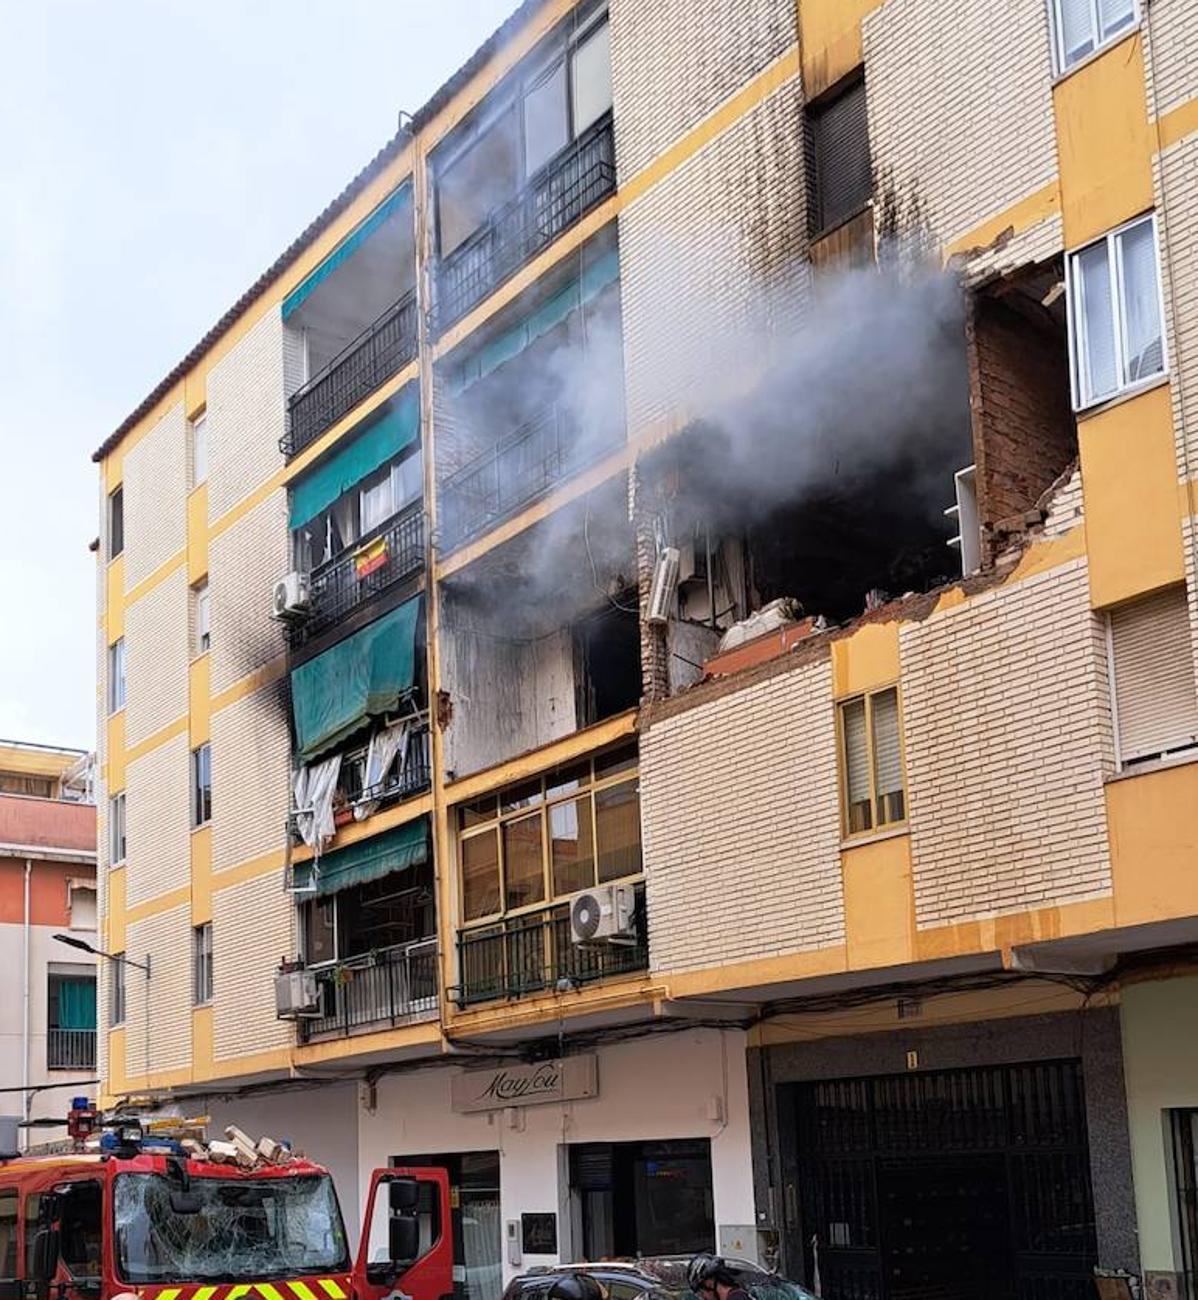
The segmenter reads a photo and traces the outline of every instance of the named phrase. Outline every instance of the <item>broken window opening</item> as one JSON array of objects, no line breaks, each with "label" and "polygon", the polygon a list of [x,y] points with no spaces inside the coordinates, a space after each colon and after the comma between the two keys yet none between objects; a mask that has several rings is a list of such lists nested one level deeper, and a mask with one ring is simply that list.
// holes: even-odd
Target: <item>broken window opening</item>
[{"label": "broken window opening", "polygon": [[579,726],[589,726],[637,706],[641,695],[640,632],[636,609],[635,590],[630,588],[619,594],[612,605],[585,617],[574,624],[576,676],[576,707]]},{"label": "broken window opening", "polygon": [[305,962],[311,967],[346,960],[436,937],[436,916],[431,863],[426,862],[370,882],[347,888],[327,897],[306,900],[299,907]]}]

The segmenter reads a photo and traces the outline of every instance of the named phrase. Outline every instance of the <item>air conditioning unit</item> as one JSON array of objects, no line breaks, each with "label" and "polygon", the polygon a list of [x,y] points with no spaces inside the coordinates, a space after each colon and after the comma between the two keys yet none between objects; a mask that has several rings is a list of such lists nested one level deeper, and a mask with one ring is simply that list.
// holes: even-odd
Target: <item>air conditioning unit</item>
[{"label": "air conditioning unit", "polygon": [[278,971],[275,977],[276,1014],[278,1019],[295,1020],[321,1015],[321,1003],[320,992],[315,974],[304,969]]},{"label": "air conditioning unit", "polygon": [[271,615],[274,619],[282,621],[293,621],[303,617],[306,613],[310,598],[308,574],[297,571],[293,571],[280,578],[274,586]]},{"label": "air conditioning unit", "polygon": [[650,590],[646,619],[651,624],[664,624],[668,622],[670,608],[677,585],[680,565],[680,551],[672,547],[665,547],[658,558],[654,572]]},{"label": "air conditioning unit", "polygon": [[608,885],[576,894],[571,901],[570,910],[571,939],[575,945],[630,944],[637,940],[633,923],[634,891],[630,885]]}]

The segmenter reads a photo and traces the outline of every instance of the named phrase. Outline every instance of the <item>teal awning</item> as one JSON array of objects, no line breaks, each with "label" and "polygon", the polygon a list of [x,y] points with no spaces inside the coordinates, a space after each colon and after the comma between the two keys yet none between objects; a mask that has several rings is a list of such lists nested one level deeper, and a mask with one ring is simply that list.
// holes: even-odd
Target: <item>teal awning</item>
[{"label": "teal awning", "polygon": [[391,830],[325,854],[316,862],[297,863],[293,869],[297,888],[310,889],[314,883],[316,895],[327,896],[354,886],[365,884],[391,874],[427,862],[429,852],[429,835],[428,818],[422,817]]},{"label": "teal awning", "polygon": [[362,221],[282,302],[282,315],[284,320],[294,313],[320,284],[342,264],[346,261],[389,219],[397,214],[409,199],[410,187],[406,182]]},{"label": "teal awning", "polygon": [[448,385],[452,395],[457,395],[514,357],[565,320],[576,310],[593,299],[608,285],[619,279],[619,249],[613,246],[585,265],[581,277],[572,281],[514,325],[486,342],[450,372]]},{"label": "teal awning", "polygon": [[422,596],[418,595],[295,669],[289,674],[299,762],[307,764],[340,744],[376,717],[395,710],[401,698],[413,688],[416,638]]},{"label": "teal awning", "polygon": [[412,381],[395,397],[371,415],[368,423],[332,456],[293,484],[290,493],[290,528],[294,530],[303,526],[363,479],[416,441],[420,430],[420,414],[417,381]]}]

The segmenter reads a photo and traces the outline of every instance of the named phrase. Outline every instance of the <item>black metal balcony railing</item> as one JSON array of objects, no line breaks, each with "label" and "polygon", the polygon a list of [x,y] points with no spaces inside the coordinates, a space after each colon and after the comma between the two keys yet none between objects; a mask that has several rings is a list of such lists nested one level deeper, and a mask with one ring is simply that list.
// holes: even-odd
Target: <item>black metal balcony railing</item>
[{"label": "black metal balcony railing", "polygon": [[[421,571],[425,562],[424,541],[425,537],[423,501],[416,501],[368,534],[350,550],[313,571],[309,579],[309,609],[306,617],[289,625],[288,635],[291,646],[297,648],[339,622],[356,608],[401,580]],[[359,577],[359,567],[369,558],[362,554],[375,543],[383,544],[385,559],[375,557],[376,565]]]},{"label": "black metal balcony railing", "polygon": [[544,408],[523,424],[502,438],[490,449],[446,479],[440,490],[440,503],[444,525],[444,546],[453,546],[481,532],[550,489],[581,464],[575,420],[557,405]]},{"label": "black metal balcony railing", "polygon": [[49,1028],[47,1039],[47,1068],[51,1070],[93,1070],[96,1063],[96,1031],[92,1029],[73,1029]]},{"label": "black metal balcony railing", "polygon": [[350,343],[320,372],[290,397],[288,405],[288,430],[278,445],[289,459],[305,448],[389,378],[415,357],[417,348],[417,315],[415,289],[409,291]]},{"label": "black metal balcony railing", "polygon": [[349,803],[399,801],[424,792],[431,785],[430,737],[425,713],[422,728],[410,732],[402,770],[394,771],[385,781],[364,787],[360,780],[360,770],[355,770],[339,788]]},{"label": "black metal balcony railing", "polygon": [[608,113],[541,169],[516,198],[491,214],[479,229],[441,261],[438,271],[437,325],[442,331],[452,324],[615,189],[616,179],[612,117]]},{"label": "black metal balcony railing", "polygon": [[634,919],[636,933],[634,942],[593,947],[578,946],[571,939],[569,903],[557,904],[535,912],[522,914],[476,930],[458,931],[458,949],[461,984],[450,992],[459,1007],[502,998],[513,998],[556,988],[561,980],[577,985],[648,968],[648,942],[643,886],[637,885]]},{"label": "black metal balcony railing", "polygon": [[298,1022],[302,1042],[329,1036],[347,1036],[370,1027],[401,1024],[436,1017],[438,1010],[437,950],[435,937],[335,963],[316,970],[322,1014]]}]

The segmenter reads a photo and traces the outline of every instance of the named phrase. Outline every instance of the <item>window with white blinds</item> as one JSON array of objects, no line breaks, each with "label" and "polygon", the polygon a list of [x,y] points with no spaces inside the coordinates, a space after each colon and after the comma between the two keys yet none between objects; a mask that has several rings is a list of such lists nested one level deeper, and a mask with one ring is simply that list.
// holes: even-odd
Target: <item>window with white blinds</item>
[{"label": "window with white blinds", "polygon": [[872,198],[873,182],[868,128],[865,81],[860,79],[832,99],[809,107],[806,116],[806,138],[810,225],[812,235],[817,235],[831,230],[862,210]]},{"label": "window with white blinds", "polygon": [[843,803],[845,833],[852,835],[900,822],[906,817],[901,730],[897,689],[893,687],[843,703],[840,710]]},{"label": "window with white blinds", "polygon": [[1138,20],[1136,0],[1052,0],[1057,70],[1062,73],[1132,28]]},{"label": "window with white blinds", "polygon": [[1120,761],[1126,765],[1198,745],[1198,698],[1195,687],[1194,659],[1185,589],[1173,588],[1110,613],[1108,626],[1115,713]]}]

